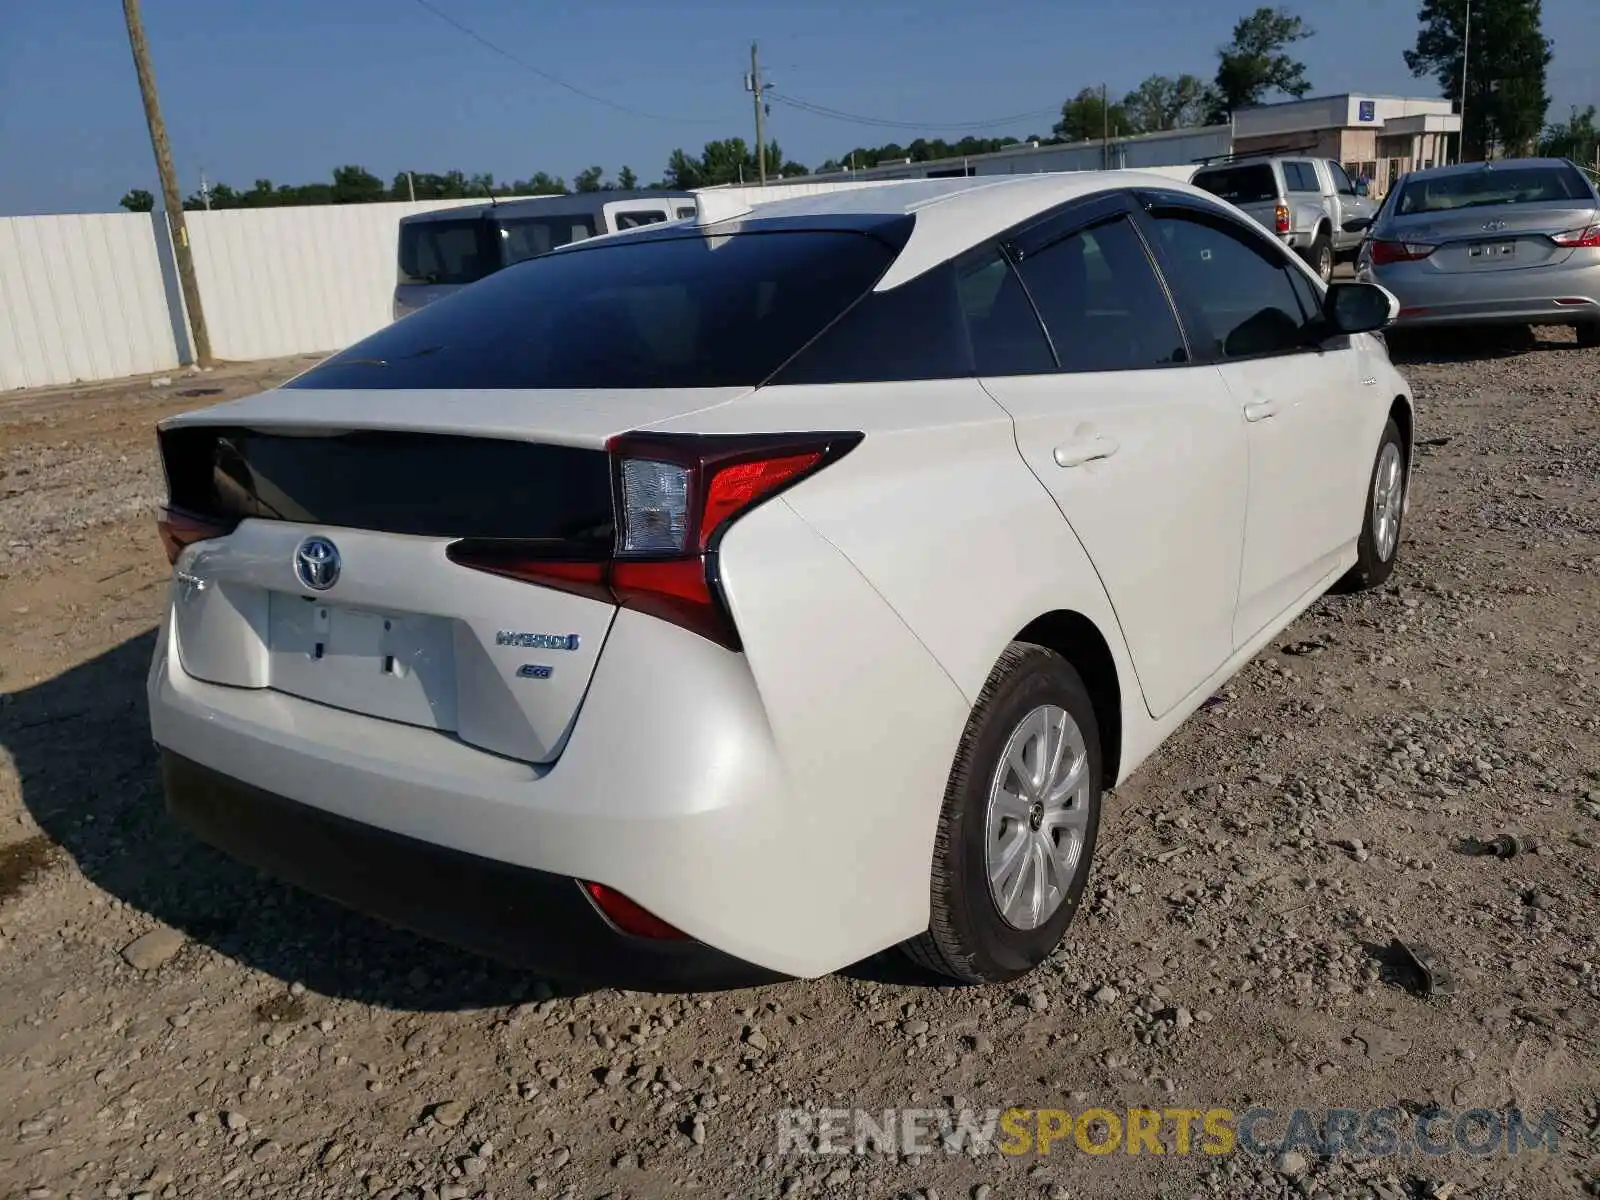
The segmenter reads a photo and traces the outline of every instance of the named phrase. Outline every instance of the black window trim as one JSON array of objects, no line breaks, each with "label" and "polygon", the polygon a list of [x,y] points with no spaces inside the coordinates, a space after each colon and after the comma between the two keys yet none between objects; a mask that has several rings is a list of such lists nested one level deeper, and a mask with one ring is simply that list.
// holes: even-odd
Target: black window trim
[{"label": "black window trim", "polygon": [[1165,297],[1182,342],[1185,360],[1150,364],[1140,370],[1162,370],[1197,365],[1188,323],[1140,219],[1137,192],[1124,188],[1081,196],[1031,218],[957,257],[959,263],[969,254],[991,245],[997,246],[1020,284],[1049,345],[1058,374],[1087,374],[1103,372],[1075,372],[1064,370],[1050,331],[1018,265],[1074,235],[1121,218],[1127,219],[1144,252],[1151,271]]},{"label": "black window trim", "polygon": [[1061,361],[1048,328],[1017,266],[1017,261],[1007,249],[1006,233],[987,239],[960,252],[949,261],[953,279],[958,279],[969,265],[977,260],[998,258],[1004,265],[1009,277],[1017,284],[1026,300],[1053,364],[1052,370],[1048,372],[1009,374],[981,373],[976,370],[976,347],[972,346],[971,327],[963,313],[963,326],[968,345],[968,356],[974,367],[970,378],[1033,378],[1043,374],[1062,374]]},{"label": "black window trim", "polygon": [[[1240,220],[1224,210],[1187,194],[1155,189],[1140,189],[1137,195],[1135,223],[1144,230],[1146,244],[1164,276],[1177,276],[1171,268],[1152,223],[1157,215],[1164,212],[1176,212],[1240,235],[1246,241],[1261,247],[1268,258],[1278,261],[1285,270],[1294,271],[1300,269],[1287,248],[1254,222]],[[1325,345],[1309,340],[1304,345],[1265,353],[1230,357],[1218,352],[1196,355],[1192,343],[1189,351],[1194,365],[1206,363],[1214,365],[1251,362],[1327,351]],[[1178,303],[1178,310],[1185,323],[1196,329],[1208,328],[1208,323],[1191,296],[1180,285],[1171,285],[1171,293]],[[1319,283],[1313,294],[1325,297]]]}]

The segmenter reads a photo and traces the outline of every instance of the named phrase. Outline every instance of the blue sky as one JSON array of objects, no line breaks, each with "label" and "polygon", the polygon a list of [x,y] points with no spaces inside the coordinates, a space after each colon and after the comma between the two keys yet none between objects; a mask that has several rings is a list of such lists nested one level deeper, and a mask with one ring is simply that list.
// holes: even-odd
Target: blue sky
[{"label": "blue sky", "polygon": [[[966,122],[1054,108],[1079,88],[1104,82],[1119,95],[1153,72],[1213,74],[1216,48],[1255,0],[967,0],[864,0],[848,6],[797,0],[738,5],[728,0],[595,0],[572,6],[504,0],[432,0],[483,36],[566,79],[658,119],[628,115],[569,93],[487,51],[410,0],[144,0],[145,23],[184,192],[195,191],[200,175],[246,187],[258,176],[295,184],[325,178],[337,164],[359,163],[387,180],[401,168],[492,172],[502,180],[542,170],[568,177],[591,163],[659,179],[671,148],[752,132],[751,104],[740,86],[751,38],[759,38],[768,75],[779,91],[845,112],[904,121]],[[0,214],[112,210],[126,188],[158,189],[120,9],[114,0],[10,0],[0,21]],[[1415,38],[1417,0],[1339,0],[1295,5],[1319,31],[1300,49],[1316,91],[1433,95],[1435,84],[1410,78],[1400,54]],[[1574,104],[1600,103],[1600,0],[1545,0],[1545,27],[1557,50],[1551,70],[1552,117]],[[774,105],[770,130],[790,156],[812,165],[852,147],[913,139],[918,133],[852,125]],[[1046,132],[1051,120],[1042,116],[983,134]]]}]

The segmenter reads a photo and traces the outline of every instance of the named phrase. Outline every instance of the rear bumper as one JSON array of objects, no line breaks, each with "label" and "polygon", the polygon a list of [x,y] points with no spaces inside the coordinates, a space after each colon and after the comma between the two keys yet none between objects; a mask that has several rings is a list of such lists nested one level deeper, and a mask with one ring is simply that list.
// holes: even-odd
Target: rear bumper
[{"label": "rear bumper", "polygon": [[1425,273],[1410,264],[1397,264],[1401,269],[1362,267],[1357,278],[1386,287],[1401,301],[1401,313],[1394,326],[1419,328],[1445,325],[1574,324],[1600,321],[1600,266],[1562,267],[1491,273],[1475,278],[1462,274]]},{"label": "rear bumper", "polygon": [[781,977],[691,940],[643,939],[620,932],[598,911],[576,879],[457,851],[353,821],[244,783],[174,753],[162,751],[161,766],[168,807],[175,819],[201,840],[280,879],[392,924],[514,966],[556,978],[632,988],[729,987],[767,982]]}]

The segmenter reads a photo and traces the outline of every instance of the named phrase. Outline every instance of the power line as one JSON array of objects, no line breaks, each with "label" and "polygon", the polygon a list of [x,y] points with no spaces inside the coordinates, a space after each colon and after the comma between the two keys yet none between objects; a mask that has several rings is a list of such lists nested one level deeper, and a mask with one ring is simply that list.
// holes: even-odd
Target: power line
[{"label": "power line", "polygon": [[559,77],[541,68],[500,46],[441,10],[428,0],[414,0],[419,6],[488,50],[546,81],[581,97],[628,115],[677,124],[715,124],[720,122],[703,119],[669,117],[629,106],[583,88]]},{"label": "power line", "polygon": [[938,122],[909,122],[851,113],[778,92],[768,84],[770,100],[800,111],[842,122],[874,127],[912,131],[965,131],[989,129],[1024,121],[1059,116],[1059,108],[1051,108],[974,121]]}]

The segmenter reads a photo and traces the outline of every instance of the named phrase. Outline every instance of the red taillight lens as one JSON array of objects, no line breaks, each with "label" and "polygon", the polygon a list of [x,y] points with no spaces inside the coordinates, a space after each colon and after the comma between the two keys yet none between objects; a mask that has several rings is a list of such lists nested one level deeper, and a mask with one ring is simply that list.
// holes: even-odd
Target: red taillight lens
[{"label": "red taillight lens", "polygon": [[678,624],[733,650],[741,647],[714,581],[718,542],[733,521],[765,499],[848,452],[862,439],[859,432],[791,435],[717,436],[623,435],[607,443],[614,464],[616,517],[615,545],[609,559],[573,562],[529,543],[466,541],[451,544],[446,555],[460,565],[601,599]]},{"label": "red taillight lens", "polygon": [[621,893],[600,883],[586,882],[582,886],[598,908],[611,923],[623,932],[633,936],[661,940],[687,940],[687,935],[649,912]]},{"label": "red taillight lens", "polygon": [[1570,248],[1591,248],[1600,247],[1600,224],[1593,224],[1586,228],[1568,231],[1560,234],[1552,235],[1551,240],[1559,246]]},{"label": "red taillight lens", "polygon": [[1280,204],[1275,207],[1275,225],[1277,233],[1287,233],[1291,231],[1290,214],[1288,207]]},{"label": "red taillight lens", "polygon": [[226,535],[232,531],[234,525],[173,508],[165,505],[158,511],[157,522],[159,534],[170,564],[175,563],[184,548],[193,543]]},{"label": "red taillight lens", "polygon": [[1400,262],[1424,259],[1433,253],[1436,247],[1430,244],[1414,243],[1407,243],[1395,241],[1376,240],[1371,243],[1371,261],[1374,266],[1380,266]]}]

